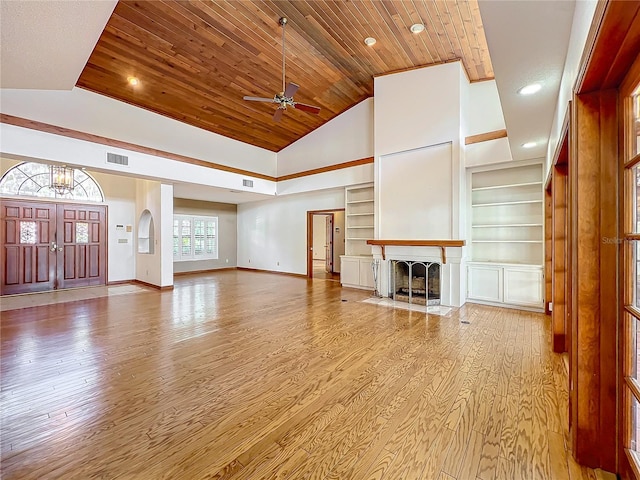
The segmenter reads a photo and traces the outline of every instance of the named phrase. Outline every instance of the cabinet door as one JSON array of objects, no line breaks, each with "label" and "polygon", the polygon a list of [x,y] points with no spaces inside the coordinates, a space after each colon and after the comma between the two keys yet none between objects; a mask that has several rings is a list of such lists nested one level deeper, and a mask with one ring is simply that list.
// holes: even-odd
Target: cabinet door
[{"label": "cabinet door", "polygon": [[360,266],[358,258],[341,257],[341,283],[344,285],[359,285],[359,280],[360,272],[359,270]]},{"label": "cabinet door", "polygon": [[543,307],[543,280],[542,269],[526,269],[515,267],[504,267],[504,302],[509,304],[538,307]]},{"label": "cabinet door", "polygon": [[374,283],[372,265],[372,259],[360,259],[359,264],[359,277],[361,286],[370,288],[374,289]]},{"label": "cabinet door", "polygon": [[502,302],[502,267],[498,266],[472,265],[468,265],[468,298],[472,299],[495,302]]}]

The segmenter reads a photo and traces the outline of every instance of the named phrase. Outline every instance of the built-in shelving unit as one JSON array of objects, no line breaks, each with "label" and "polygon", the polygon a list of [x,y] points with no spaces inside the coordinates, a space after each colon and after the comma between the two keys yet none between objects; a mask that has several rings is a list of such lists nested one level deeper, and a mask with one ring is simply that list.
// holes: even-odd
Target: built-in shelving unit
[{"label": "built-in shelving unit", "polygon": [[373,289],[373,278],[371,266],[372,259],[371,246],[366,243],[369,239],[374,239],[374,188],[372,183],[345,188],[345,255],[341,257],[341,285],[359,288]]},{"label": "built-in shelving unit", "polygon": [[468,299],[485,303],[511,305],[528,308],[539,309],[543,306],[542,290],[543,278],[542,267],[544,259],[544,219],[542,165],[538,163],[495,169],[470,172],[471,260],[468,264]]},{"label": "built-in shelving unit", "polygon": [[526,265],[542,265],[543,257],[543,205],[542,168],[540,164],[515,167],[471,173],[471,215],[472,221],[471,230],[472,260],[479,262],[521,264]]},{"label": "built-in shelving unit", "polygon": [[371,247],[366,244],[366,240],[374,238],[374,193],[372,184],[363,186],[349,187],[345,191],[346,198],[345,217],[346,215],[345,255],[351,256],[357,256],[362,255],[371,256]]}]

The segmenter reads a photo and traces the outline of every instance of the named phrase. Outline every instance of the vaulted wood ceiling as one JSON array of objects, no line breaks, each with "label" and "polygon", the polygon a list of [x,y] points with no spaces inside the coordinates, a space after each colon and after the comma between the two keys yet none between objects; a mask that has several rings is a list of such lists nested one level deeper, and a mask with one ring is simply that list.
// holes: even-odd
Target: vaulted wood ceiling
[{"label": "vaulted wood ceiling", "polygon": [[[304,0],[289,1],[273,0],[154,1],[120,0],[77,83],[81,87],[130,103],[219,134],[274,151],[278,151],[364,99],[373,95],[373,76],[460,59],[471,81],[494,78],[478,7],[477,0],[438,1],[430,0],[378,0],[336,1]],[[290,20],[286,28],[287,80],[300,85],[294,101],[321,106],[322,110],[318,116],[289,108],[279,123],[273,122],[274,104],[242,101],[244,95],[270,97],[282,90],[281,67],[281,28],[277,20],[283,16]],[[426,31],[413,35],[408,28],[415,23],[425,23]],[[365,46],[363,39],[372,36],[378,41],[371,47]],[[134,88],[126,80],[133,75],[141,83]]]}]

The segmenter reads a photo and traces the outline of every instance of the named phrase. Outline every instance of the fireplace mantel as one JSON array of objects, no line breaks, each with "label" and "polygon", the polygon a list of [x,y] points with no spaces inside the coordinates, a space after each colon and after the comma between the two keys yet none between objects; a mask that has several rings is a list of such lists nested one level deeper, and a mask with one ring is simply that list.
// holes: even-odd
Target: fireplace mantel
[{"label": "fireplace mantel", "polygon": [[391,239],[387,240],[376,239],[372,239],[365,242],[369,245],[381,246],[382,259],[386,261],[385,254],[385,246],[411,246],[434,247],[439,247],[441,250],[441,255],[442,263],[446,265],[446,253],[445,251],[446,247],[460,247],[465,246],[465,240],[395,240]]}]

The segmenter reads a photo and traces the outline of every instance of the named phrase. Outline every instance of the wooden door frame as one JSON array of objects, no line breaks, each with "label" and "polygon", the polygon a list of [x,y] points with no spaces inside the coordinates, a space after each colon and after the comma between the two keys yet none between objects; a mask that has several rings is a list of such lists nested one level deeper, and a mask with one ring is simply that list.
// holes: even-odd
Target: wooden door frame
[{"label": "wooden door frame", "polygon": [[[307,252],[307,278],[313,278],[313,219],[314,215],[323,215],[334,214],[337,212],[344,212],[346,208],[336,208],[334,209],[328,209],[307,211],[307,246],[306,244]],[[335,268],[335,257],[334,259],[334,270]],[[335,227],[335,221],[334,223],[334,229]]]},{"label": "wooden door frame", "polygon": [[616,212],[620,204],[619,160],[618,89],[636,59],[640,46],[640,1],[598,1],[583,52],[573,90],[571,109],[569,165],[569,269],[572,285],[571,300],[569,304],[571,320],[570,365],[570,430],[571,450],[578,463],[618,473],[624,478],[634,478],[622,446],[621,367],[622,356],[619,351],[622,317],[620,313],[621,288],[617,288],[622,246],[603,241],[604,237],[618,239],[622,233]]}]

